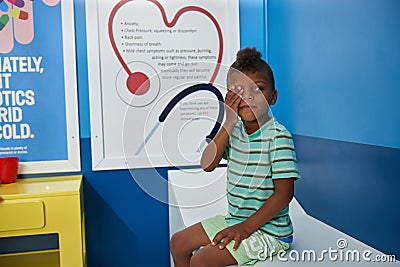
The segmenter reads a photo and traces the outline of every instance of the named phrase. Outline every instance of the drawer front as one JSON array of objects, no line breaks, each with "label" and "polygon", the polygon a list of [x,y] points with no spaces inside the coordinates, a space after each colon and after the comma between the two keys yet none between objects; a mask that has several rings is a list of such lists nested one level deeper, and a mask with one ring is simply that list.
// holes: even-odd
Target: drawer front
[{"label": "drawer front", "polygon": [[12,200],[6,201],[0,204],[0,231],[10,231],[19,230],[36,229],[44,227],[45,223],[45,218],[44,203],[39,200],[28,200],[24,201]]}]

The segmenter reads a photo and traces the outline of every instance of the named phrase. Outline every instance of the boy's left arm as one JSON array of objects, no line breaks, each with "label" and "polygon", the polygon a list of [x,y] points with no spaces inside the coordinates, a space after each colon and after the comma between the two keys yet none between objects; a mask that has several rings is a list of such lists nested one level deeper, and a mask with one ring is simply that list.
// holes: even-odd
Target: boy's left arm
[{"label": "boy's left arm", "polygon": [[273,218],[276,214],[288,205],[294,196],[294,179],[290,178],[284,178],[282,179],[274,179],[275,191],[257,211],[251,216],[241,223],[229,227],[217,233],[212,242],[212,245],[218,245],[220,249],[224,249],[227,244],[233,240],[235,243],[233,249],[235,250],[239,247],[240,243],[263,225]]}]

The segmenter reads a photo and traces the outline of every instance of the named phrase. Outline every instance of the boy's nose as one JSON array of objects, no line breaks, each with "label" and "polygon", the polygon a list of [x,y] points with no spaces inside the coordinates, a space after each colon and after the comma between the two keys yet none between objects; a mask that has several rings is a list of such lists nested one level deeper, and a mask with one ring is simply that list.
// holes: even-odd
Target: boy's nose
[{"label": "boy's nose", "polygon": [[248,88],[244,88],[243,90],[242,97],[245,100],[249,100],[253,99],[253,92],[251,91],[254,91]]}]

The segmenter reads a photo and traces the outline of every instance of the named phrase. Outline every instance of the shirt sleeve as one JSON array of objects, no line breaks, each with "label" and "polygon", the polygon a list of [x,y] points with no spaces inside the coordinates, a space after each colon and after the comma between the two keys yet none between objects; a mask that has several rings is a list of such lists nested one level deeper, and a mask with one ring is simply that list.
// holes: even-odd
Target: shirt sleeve
[{"label": "shirt sleeve", "polygon": [[273,146],[271,149],[272,175],[272,179],[293,178],[296,180],[301,178],[297,166],[297,160],[293,140],[291,134],[287,130],[278,132],[274,139]]}]

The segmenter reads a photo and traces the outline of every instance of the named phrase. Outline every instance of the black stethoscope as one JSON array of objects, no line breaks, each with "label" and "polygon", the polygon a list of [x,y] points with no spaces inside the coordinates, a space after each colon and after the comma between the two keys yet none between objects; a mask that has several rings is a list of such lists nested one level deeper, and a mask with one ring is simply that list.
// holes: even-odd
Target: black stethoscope
[{"label": "black stethoscope", "polygon": [[145,146],[157,129],[166,119],[169,114],[172,110],[182,99],[191,94],[200,91],[208,91],[212,93],[217,97],[219,105],[219,110],[217,119],[209,135],[205,136],[205,141],[208,143],[213,139],[219,130],[221,126],[224,115],[224,101],[223,96],[217,88],[211,84],[201,83],[203,84],[199,84],[193,85],[185,89],[172,98],[161,113],[159,117],[158,116],[158,121],[146,137],[144,141],[140,147],[139,147],[135,153],[137,156]]}]

